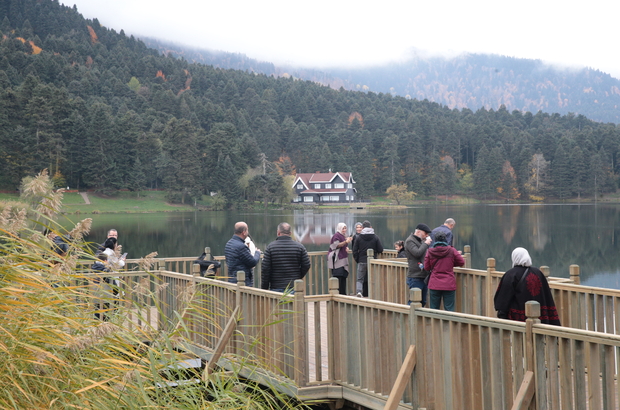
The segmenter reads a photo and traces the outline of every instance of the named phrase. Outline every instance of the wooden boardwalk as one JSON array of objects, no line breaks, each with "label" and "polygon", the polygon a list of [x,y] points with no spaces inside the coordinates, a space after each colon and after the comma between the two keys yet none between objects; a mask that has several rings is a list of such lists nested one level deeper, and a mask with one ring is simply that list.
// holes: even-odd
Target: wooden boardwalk
[{"label": "wooden boardwalk", "polygon": [[[203,284],[205,306],[223,313],[217,324],[212,317],[205,317],[204,323],[192,323],[203,331],[192,341],[201,357],[210,358],[209,350],[216,346],[231,312],[237,308],[241,311],[236,336],[225,357],[246,357],[254,363],[266,363],[265,372],[277,372],[276,385],[286,379],[282,386],[298,386],[289,391],[306,399],[347,400],[371,409],[383,409],[410,347],[415,346],[417,360],[397,408],[401,410],[434,409],[525,409],[528,398],[533,398],[537,409],[618,409],[620,401],[618,378],[620,363],[620,290],[595,288],[579,285],[577,268],[571,267],[571,279],[548,278],[563,327],[538,324],[534,312],[527,323],[497,319],[492,308],[493,291],[503,272],[496,272],[490,259],[486,271],[460,267],[457,272],[457,312],[427,309],[403,304],[407,294],[393,293],[389,289],[399,289],[406,272],[406,263],[383,259],[369,261],[369,285],[372,298],[341,297],[331,282],[327,293],[323,284],[327,278],[314,271],[305,283],[298,281],[295,295],[283,298],[281,294],[162,269],[151,273],[154,283],[167,285],[157,296],[157,305],[164,307],[162,315],[172,317],[184,308],[180,296],[188,287]],[[127,274],[137,280],[146,279],[150,274],[134,272]],[[532,374],[535,381],[524,391],[524,383]],[[315,266],[322,268],[323,256],[317,254]],[[186,261],[168,261],[183,266]]]}]

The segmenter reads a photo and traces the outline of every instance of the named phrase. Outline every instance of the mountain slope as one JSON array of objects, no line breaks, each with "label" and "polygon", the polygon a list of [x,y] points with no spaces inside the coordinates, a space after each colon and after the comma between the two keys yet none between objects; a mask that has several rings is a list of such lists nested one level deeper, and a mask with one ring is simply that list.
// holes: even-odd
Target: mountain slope
[{"label": "mountain slope", "polygon": [[535,112],[539,111],[566,114],[570,113],[581,114],[597,121],[620,123],[620,81],[603,72],[589,68],[577,69],[565,69],[548,65],[539,60],[522,59],[495,55],[465,54],[453,58],[433,57],[414,57],[407,61],[371,67],[341,69],[337,68],[320,69],[280,66],[255,60],[245,55],[197,49],[153,39],[144,39],[147,46],[196,62],[212,65],[216,67],[244,70],[268,75],[291,76],[324,84],[336,89],[341,87],[350,90],[379,92],[421,100],[427,99],[457,109],[468,108],[475,111],[480,108],[497,109],[503,105],[510,111],[515,110]]}]

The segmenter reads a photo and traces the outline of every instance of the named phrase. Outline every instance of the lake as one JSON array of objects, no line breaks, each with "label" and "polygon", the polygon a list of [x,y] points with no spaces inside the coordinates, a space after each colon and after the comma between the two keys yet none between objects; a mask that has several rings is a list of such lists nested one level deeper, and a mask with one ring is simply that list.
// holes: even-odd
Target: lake
[{"label": "lake", "polygon": [[356,221],[369,220],[386,248],[391,248],[396,240],[405,240],[419,222],[425,223],[433,228],[443,223],[447,217],[455,218],[454,239],[455,248],[462,250],[464,245],[471,245],[472,268],[486,269],[486,258],[496,258],[496,270],[505,271],[511,267],[510,255],[514,248],[520,246],[529,250],[534,266],[550,266],[552,276],[567,277],[569,264],[580,265],[582,283],[592,286],[620,288],[620,263],[618,237],[620,233],[620,204],[532,204],[528,205],[487,205],[425,206],[394,210],[378,210],[334,209],[254,212],[224,211],[179,213],[71,215],[70,220],[80,220],[86,217],[93,217],[93,227],[87,240],[98,243],[104,242],[108,228],[116,228],[119,232],[119,241],[129,258],[139,258],[156,250],[160,257],[185,256],[199,256],[206,245],[210,247],[213,255],[222,255],[225,244],[232,235],[235,222],[242,220],[248,223],[250,235],[261,250],[275,238],[277,224],[284,221],[292,225],[295,239],[302,242],[309,251],[326,250],[338,222],[345,222],[351,232]]}]

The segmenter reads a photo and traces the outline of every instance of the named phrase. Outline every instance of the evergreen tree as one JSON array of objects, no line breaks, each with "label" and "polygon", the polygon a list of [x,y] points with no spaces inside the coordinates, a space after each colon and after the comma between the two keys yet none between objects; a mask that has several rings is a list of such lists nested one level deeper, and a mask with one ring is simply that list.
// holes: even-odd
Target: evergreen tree
[{"label": "evergreen tree", "polygon": [[162,133],[163,152],[165,153],[168,160],[165,170],[166,175],[165,188],[170,192],[176,192],[180,194],[180,202],[185,203],[186,197],[193,198],[198,198],[202,193],[200,181],[200,154],[198,150],[198,136],[197,131],[189,121],[184,119],[180,120],[175,119],[171,119],[166,125]]},{"label": "evergreen tree", "polygon": [[571,181],[572,177],[571,166],[568,156],[564,148],[564,144],[560,143],[556,149],[552,166],[553,187],[555,195],[560,199],[565,199],[570,196],[571,190]]},{"label": "evergreen tree", "polygon": [[368,199],[373,193],[373,187],[374,183],[373,178],[373,165],[372,158],[366,148],[362,148],[360,152],[358,161],[353,165],[357,192],[357,199]]},{"label": "evergreen tree", "polygon": [[577,145],[571,150],[570,161],[572,171],[571,176],[571,180],[572,192],[577,195],[579,199],[587,192],[588,169],[586,159],[581,148]]},{"label": "evergreen tree", "polygon": [[479,150],[476,160],[476,164],[473,172],[474,184],[474,192],[479,196],[485,199],[491,198],[493,194],[493,190],[489,164],[490,162],[490,154],[485,145]]}]

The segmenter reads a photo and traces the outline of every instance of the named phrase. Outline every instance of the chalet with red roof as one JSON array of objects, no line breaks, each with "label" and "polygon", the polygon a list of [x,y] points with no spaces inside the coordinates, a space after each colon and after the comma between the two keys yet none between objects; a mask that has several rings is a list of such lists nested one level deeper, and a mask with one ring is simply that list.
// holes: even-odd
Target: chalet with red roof
[{"label": "chalet with red roof", "polygon": [[293,202],[310,203],[327,203],[348,202],[355,201],[356,190],[355,183],[350,172],[338,172],[334,173],[330,172],[326,173],[316,172],[318,173],[301,173],[297,174],[293,185],[296,195]]}]

